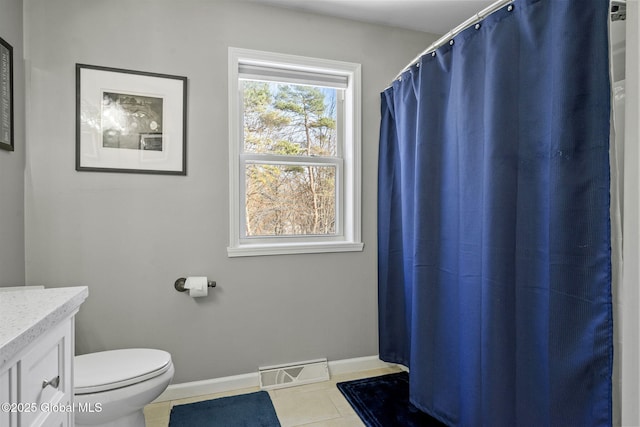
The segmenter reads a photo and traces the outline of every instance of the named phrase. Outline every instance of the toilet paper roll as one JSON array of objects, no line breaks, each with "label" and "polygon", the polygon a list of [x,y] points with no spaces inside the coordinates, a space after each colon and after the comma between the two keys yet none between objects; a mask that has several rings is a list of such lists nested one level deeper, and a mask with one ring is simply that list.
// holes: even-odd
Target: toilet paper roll
[{"label": "toilet paper roll", "polygon": [[208,284],[207,277],[197,276],[192,277],[188,277],[185,282],[185,289],[189,289],[189,295],[194,298],[199,297],[204,297],[208,295]]}]

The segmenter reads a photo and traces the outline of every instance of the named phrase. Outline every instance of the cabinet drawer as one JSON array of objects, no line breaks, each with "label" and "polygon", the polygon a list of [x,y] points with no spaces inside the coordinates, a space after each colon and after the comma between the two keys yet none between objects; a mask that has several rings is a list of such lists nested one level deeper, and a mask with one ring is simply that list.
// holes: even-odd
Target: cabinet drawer
[{"label": "cabinet drawer", "polygon": [[59,417],[62,412],[70,412],[64,408],[71,400],[71,367],[69,362],[72,358],[71,337],[72,330],[69,322],[63,322],[50,331],[29,350],[18,364],[18,372],[20,388],[19,395],[19,402],[30,406],[26,410],[19,413],[19,425],[24,427],[42,425],[45,419],[49,421]]}]

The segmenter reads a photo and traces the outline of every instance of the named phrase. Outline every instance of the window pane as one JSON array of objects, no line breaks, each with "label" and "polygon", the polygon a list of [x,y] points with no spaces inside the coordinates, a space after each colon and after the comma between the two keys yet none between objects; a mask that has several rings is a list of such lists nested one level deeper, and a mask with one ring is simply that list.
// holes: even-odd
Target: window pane
[{"label": "window pane", "polygon": [[244,107],[243,122],[244,132],[243,151],[249,153],[264,153],[284,155],[337,156],[337,112],[336,103],[338,89],[280,83],[251,81],[242,81]]},{"label": "window pane", "polygon": [[281,165],[265,164],[248,164],[246,168],[246,210],[245,233],[247,237],[258,236],[334,235],[336,223],[336,190],[335,186],[336,166]]}]

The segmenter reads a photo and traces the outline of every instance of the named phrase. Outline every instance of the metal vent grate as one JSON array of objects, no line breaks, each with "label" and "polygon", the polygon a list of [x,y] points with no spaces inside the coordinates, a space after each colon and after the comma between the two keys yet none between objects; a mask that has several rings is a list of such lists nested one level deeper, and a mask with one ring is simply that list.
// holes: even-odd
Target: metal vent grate
[{"label": "metal vent grate", "polygon": [[260,385],[261,389],[273,389],[324,381],[329,380],[329,374],[327,358],[308,361],[291,364],[263,367],[259,368]]}]

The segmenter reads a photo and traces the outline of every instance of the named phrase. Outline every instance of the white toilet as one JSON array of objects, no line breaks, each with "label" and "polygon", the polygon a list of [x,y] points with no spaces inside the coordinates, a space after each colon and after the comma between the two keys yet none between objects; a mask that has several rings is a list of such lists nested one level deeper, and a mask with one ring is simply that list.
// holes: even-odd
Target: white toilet
[{"label": "white toilet", "polygon": [[153,349],[122,349],[86,354],[75,357],[74,368],[75,422],[76,426],[127,427],[145,427],[143,408],[159,396],[167,388],[174,374],[174,367],[169,352]]}]

